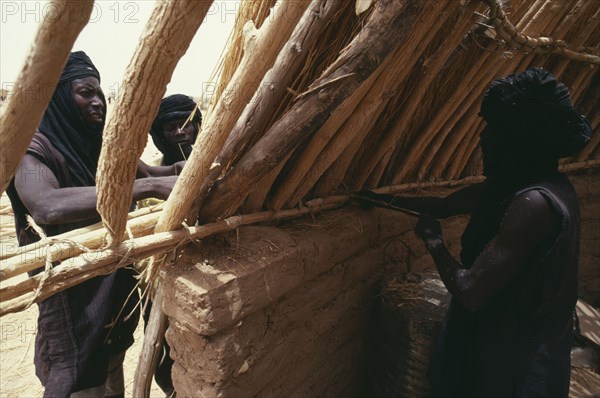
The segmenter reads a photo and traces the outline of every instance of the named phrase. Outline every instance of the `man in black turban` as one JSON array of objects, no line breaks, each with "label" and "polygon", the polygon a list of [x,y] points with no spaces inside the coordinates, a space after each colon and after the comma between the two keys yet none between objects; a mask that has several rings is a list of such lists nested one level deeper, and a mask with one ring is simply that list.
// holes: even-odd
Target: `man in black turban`
[{"label": "man in black turban", "polygon": [[[13,208],[18,241],[21,246],[38,241],[40,237],[26,224],[28,215],[44,230],[46,236],[53,236],[101,221],[96,209],[96,196],[95,179],[105,120],[106,103],[100,84],[99,72],[85,53],[80,51],[71,54],[36,133],[7,190]],[[96,277],[59,293],[38,303],[39,313],[35,349],[36,373],[45,388],[44,397],[90,397],[123,396],[124,391],[122,365],[126,349],[131,345],[139,314],[133,311],[136,303],[135,293],[128,299],[137,284],[130,269],[119,269],[116,273]],[[134,201],[150,197],[166,199],[176,180],[176,176],[158,177],[153,167],[145,166],[143,175],[148,178],[135,180],[133,190]]]},{"label": "man in black turban", "polygon": [[[365,189],[354,196],[361,202],[397,209],[406,209],[422,214],[414,230],[424,242],[452,299],[429,373],[433,388],[433,396],[454,397],[568,397],[570,375],[570,352],[573,334],[572,316],[577,299],[577,275],[579,252],[579,207],[575,192],[567,177],[558,172],[558,158],[575,154],[590,140],[591,126],[573,107],[567,88],[548,72],[540,68],[532,68],[520,74],[494,80],[485,94],[480,115],[488,122],[480,141],[483,154],[485,182],[458,191],[445,198],[410,198],[376,194]],[[470,220],[462,236],[460,262],[453,258],[446,248],[439,222],[433,218],[444,218],[458,214],[471,214]]]},{"label": "man in black turban", "polygon": [[164,98],[161,102],[158,113],[151,127],[150,134],[155,145],[159,149],[163,155],[162,166],[169,166],[181,161],[187,160],[191,152],[197,136],[202,119],[201,113],[194,100],[186,95],[176,94]]}]

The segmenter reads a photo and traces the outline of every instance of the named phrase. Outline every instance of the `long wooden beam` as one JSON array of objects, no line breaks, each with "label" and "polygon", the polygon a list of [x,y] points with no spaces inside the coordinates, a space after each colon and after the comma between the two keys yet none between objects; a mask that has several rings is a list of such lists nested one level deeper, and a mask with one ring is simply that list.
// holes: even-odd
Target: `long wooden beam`
[{"label": "long wooden beam", "polygon": [[75,41],[81,31],[88,22],[93,8],[93,0],[53,0],[48,6],[48,10],[52,10],[42,21],[13,90],[9,94],[9,98],[6,108],[0,117],[0,195],[5,191],[29,145],[53,94],[57,83]]},{"label": "long wooden beam", "polygon": [[155,116],[177,63],[187,50],[197,30],[204,19],[213,1],[179,0],[157,2],[133,57],[126,71],[123,83],[123,91],[119,95],[115,109],[107,123],[104,133],[102,149],[97,174],[98,210],[109,232],[109,243],[116,244],[122,238],[133,196],[133,183],[135,179],[138,161],[146,145],[149,128]]}]

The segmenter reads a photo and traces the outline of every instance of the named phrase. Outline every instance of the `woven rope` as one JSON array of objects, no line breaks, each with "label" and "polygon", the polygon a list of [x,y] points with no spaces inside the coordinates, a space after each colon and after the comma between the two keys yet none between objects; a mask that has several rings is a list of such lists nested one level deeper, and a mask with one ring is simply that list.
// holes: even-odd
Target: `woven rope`
[{"label": "woven rope", "polygon": [[489,22],[497,33],[496,40],[504,43],[514,49],[527,52],[544,53],[555,53],[576,61],[591,63],[600,65],[600,56],[595,55],[569,49],[567,43],[562,40],[558,40],[548,37],[531,37],[517,31],[516,27],[511,23],[501,5],[499,0],[485,0],[490,7]]}]

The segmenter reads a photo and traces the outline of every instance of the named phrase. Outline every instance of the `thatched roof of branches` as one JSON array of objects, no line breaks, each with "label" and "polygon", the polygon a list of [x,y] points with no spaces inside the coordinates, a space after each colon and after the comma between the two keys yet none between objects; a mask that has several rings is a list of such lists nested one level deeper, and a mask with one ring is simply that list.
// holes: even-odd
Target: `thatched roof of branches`
[{"label": "thatched roof of branches", "polygon": [[[377,0],[341,0],[285,1],[273,8],[275,0],[244,0],[227,50],[219,68],[219,91],[213,98],[193,152],[169,200],[164,205],[128,214],[137,160],[146,144],[148,129],[176,65],[210,7],[210,2],[183,1],[158,3],[125,76],[127,84],[106,127],[98,175],[98,208],[104,224],[47,239],[1,258],[7,263],[0,271],[2,281],[56,260],[72,259],[27,281],[1,288],[0,314],[19,310],[62,289],[144,257],[169,250],[191,238],[199,238],[252,223],[289,218],[342,205],[351,191],[366,187],[394,193],[413,187],[466,183],[481,179],[481,157],[477,143],[484,122],[477,115],[483,91],[493,78],[541,65],[559,77],[570,89],[576,107],[588,117],[596,133],[584,151],[562,163],[564,171],[599,166],[600,82],[600,2],[585,0],[514,0],[505,5],[496,0]],[[50,97],[32,103],[25,100],[29,89],[43,83],[55,84],[70,47],[61,52],[52,48],[48,32],[60,32],[64,43],[70,44],[85,24],[76,25],[67,17],[44,22],[20,79],[21,87],[13,96],[3,117],[0,147],[4,167],[18,162],[25,150],[36,126]],[[7,169],[2,172],[3,189],[13,173]],[[42,250],[52,244],[57,250]]]},{"label": "thatched roof of branches", "polygon": [[[586,114],[596,132],[588,146],[577,155],[562,162],[563,171],[599,167],[600,83],[600,2],[587,0],[514,0],[502,5],[499,0],[284,0],[274,8],[275,0],[243,0],[230,44],[218,71],[220,86],[204,118],[201,134],[172,194],[163,205],[128,214],[137,162],[146,144],[149,127],[175,67],[211,6],[211,1],[183,0],[158,3],[124,77],[124,85],[105,130],[97,179],[99,212],[104,223],[43,240],[10,253],[1,253],[0,315],[20,310],[70,286],[143,258],[172,251],[188,241],[231,230],[241,225],[292,218],[345,204],[351,191],[367,187],[393,193],[416,187],[463,184],[481,180],[481,155],[476,144],[484,123],[477,115],[483,92],[492,79],[534,66],[544,66],[568,86],[577,109]],[[2,191],[6,186],[26,149],[48,103],[53,90],[43,90],[34,98],[28,94],[37,88],[55,85],[75,39],[90,17],[93,0],[53,0],[65,13],[44,21],[1,120],[0,149]],[[135,396],[146,396],[167,320],[160,310],[163,291],[159,284],[136,378]],[[46,271],[16,284],[6,284],[6,279],[46,265]],[[147,271],[147,278],[153,279],[167,255],[161,255]]]}]

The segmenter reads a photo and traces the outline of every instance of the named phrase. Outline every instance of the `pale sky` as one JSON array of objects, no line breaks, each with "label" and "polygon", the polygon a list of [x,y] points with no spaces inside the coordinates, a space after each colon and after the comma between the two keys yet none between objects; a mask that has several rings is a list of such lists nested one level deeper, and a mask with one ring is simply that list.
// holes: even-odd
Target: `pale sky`
[{"label": "pale sky", "polygon": [[[155,0],[96,0],[89,24],[83,29],[72,50],[83,50],[88,54],[101,73],[102,86],[106,95],[117,92],[125,70],[130,61],[146,23],[154,7]],[[181,93],[197,97],[201,97],[203,88],[210,84],[210,78],[229,36],[234,23],[239,0],[215,0],[205,20],[197,32],[187,52],[179,62],[167,90],[167,94]],[[1,87],[7,89],[17,78],[34,38],[39,24],[52,10],[48,0],[0,0],[0,77]]]}]

